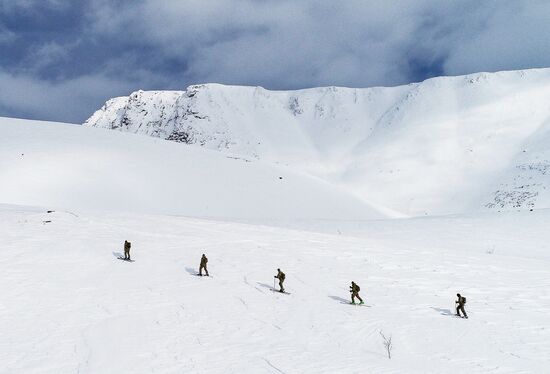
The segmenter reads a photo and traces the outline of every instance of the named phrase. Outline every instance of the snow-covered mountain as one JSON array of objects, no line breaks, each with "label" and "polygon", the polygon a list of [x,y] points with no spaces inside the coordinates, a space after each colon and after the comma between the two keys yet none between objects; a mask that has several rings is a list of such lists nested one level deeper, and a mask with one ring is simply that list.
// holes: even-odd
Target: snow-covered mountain
[{"label": "snow-covered mountain", "polygon": [[360,198],[408,215],[416,215],[464,212],[481,209],[525,209],[550,207],[550,192],[546,187],[549,181],[550,155],[545,145],[550,143],[550,68],[534,70],[475,74],[457,77],[442,77],[400,87],[358,89],[334,87],[318,88],[295,91],[269,91],[259,87],[240,87],[211,84],[191,86],[185,91],[138,91],[129,96],[111,99],[85,122],[87,126],[112,129],[162,138],[215,150],[244,159],[283,164],[346,189]]},{"label": "snow-covered mountain", "polygon": [[[295,92],[271,92],[256,88],[204,85],[181,92],[138,93],[129,98],[112,100],[84,126],[0,118],[0,262],[3,266],[0,287],[0,373],[316,373],[544,373],[550,362],[549,285],[548,271],[550,210],[498,213],[494,210],[548,207],[550,71],[529,71],[435,79],[404,87],[357,90],[338,88],[314,89]],[[411,214],[471,211],[482,208],[490,212],[388,220],[396,211]],[[467,297],[468,320],[454,317],[454,301],[457,291]],[[359,284],[366,306],[350,306],[348,288],[352,279]],[[271,291],[277,267],[285,271],[287,295]],[[208,254],[210,277],[195,277],[200,254]],[[123,240],[131,241],[133,263],[119,260]],[[382,335],[393,338],[390,360]],[[115,132],[93,127],[119,128]]]}]

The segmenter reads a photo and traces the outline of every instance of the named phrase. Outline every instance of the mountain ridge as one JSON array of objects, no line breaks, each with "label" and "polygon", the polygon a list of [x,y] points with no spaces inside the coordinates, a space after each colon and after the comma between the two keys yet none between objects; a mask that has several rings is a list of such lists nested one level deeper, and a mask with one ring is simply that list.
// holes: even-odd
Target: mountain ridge
[{"label": "mountain ridge", "polygon": [[[550,206],[550,198],[546,191],[546,175],[532,165],[550,164],[550,156],[542,146],[531,147],[529,142],[536,142],[535,133],[544,133],[550,118],[550,68],[490,73],[479,73],[453,77],[438,77],[402,86],[365,88],[326,87],[287,91],[270,91],[259,87],[210,84],[189,86],[186,91],[136,91],[129,96],[111,99],[88,119],[84,125],[151,136],[215,150],[237,157],[286,165],[344,187],[361,198],[407,215],[414,215],[458,213],[481,209],[529,209]],[[523,147],[537,150],[524,155]]]}]

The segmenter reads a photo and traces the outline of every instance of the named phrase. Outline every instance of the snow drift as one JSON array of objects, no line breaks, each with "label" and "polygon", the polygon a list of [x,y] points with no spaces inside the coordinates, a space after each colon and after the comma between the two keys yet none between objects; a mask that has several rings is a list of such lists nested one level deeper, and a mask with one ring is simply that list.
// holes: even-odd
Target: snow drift
[{"label": "snow drift", "polygon": [[15,204],[56,207],[67,209],[96,209],[236,219],[368,219],[385,217],[378,210],[338,188],[320,179],[291,170],[259,162],[255,163],[207,150],[184,147],[179,144],[128,134],[107,132],[82,126],[0,118],[0,202]]}]

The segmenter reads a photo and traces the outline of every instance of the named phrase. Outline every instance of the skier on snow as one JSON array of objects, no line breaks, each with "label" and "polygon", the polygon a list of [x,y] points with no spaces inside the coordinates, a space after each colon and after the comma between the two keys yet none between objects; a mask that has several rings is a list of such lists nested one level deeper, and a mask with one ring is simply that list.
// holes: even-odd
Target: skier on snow
[{"label": "skier on snow", "polygon": [[464,318],[468,318],[468,317],[465,311],[464,306],[466,302],[466,298],[460,295],[460,293],[457,293],[458,300],[456,302],[455,300],[456,310],[456,316],[457,316],[461,317],[460,312],[461,310]]},{"label": "skier on snow", "polygon": [[130,260],[130,255],[131,243],[126,240],[125,239],[124,246],[124,260]]},{"label": "skier on snow", "polygon": [[273,277],[279,279],[279,284],[280,288],[279,292],[284,292],[284,288],[283,284],[285,279],[285,274],[279,269],[277,269],[278,272],[276,276]]},{"label": "skier on snow", "polygon": [[203,255],[202,253],[199,270],[199,276],[202,276],[202,272],[203,268],[205,271],[205,275],[208,276],[209,276],[209,274],[207,268],[207,264],[208,260],[204,253]]},{"label": "skier on snow", "polygon": [[350,290],[352,302],[350,303],[355,304],[355,297],[360,301],[360,305],[364,303],[362,299],[359,295],[360,288],[353,280],[351,283]]}]

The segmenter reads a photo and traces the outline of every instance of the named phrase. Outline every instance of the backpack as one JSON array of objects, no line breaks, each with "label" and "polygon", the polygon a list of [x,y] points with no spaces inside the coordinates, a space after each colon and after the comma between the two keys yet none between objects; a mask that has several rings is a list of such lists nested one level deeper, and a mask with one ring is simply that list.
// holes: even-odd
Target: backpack
[{"label": "backpack", "polygon": [[280,274],[280,278],[278,278],[282,281],[286,280],[285,279],[285,275],[282,271]]},{"label": "backpack", "polygon": [[463,304],[466,304],[466,298],[464,297],[462,297]]},{"label": "backpack", "polygon": [[357,284],[355,287],[355,292],[359,292],[360,290],[360,288]]}]

